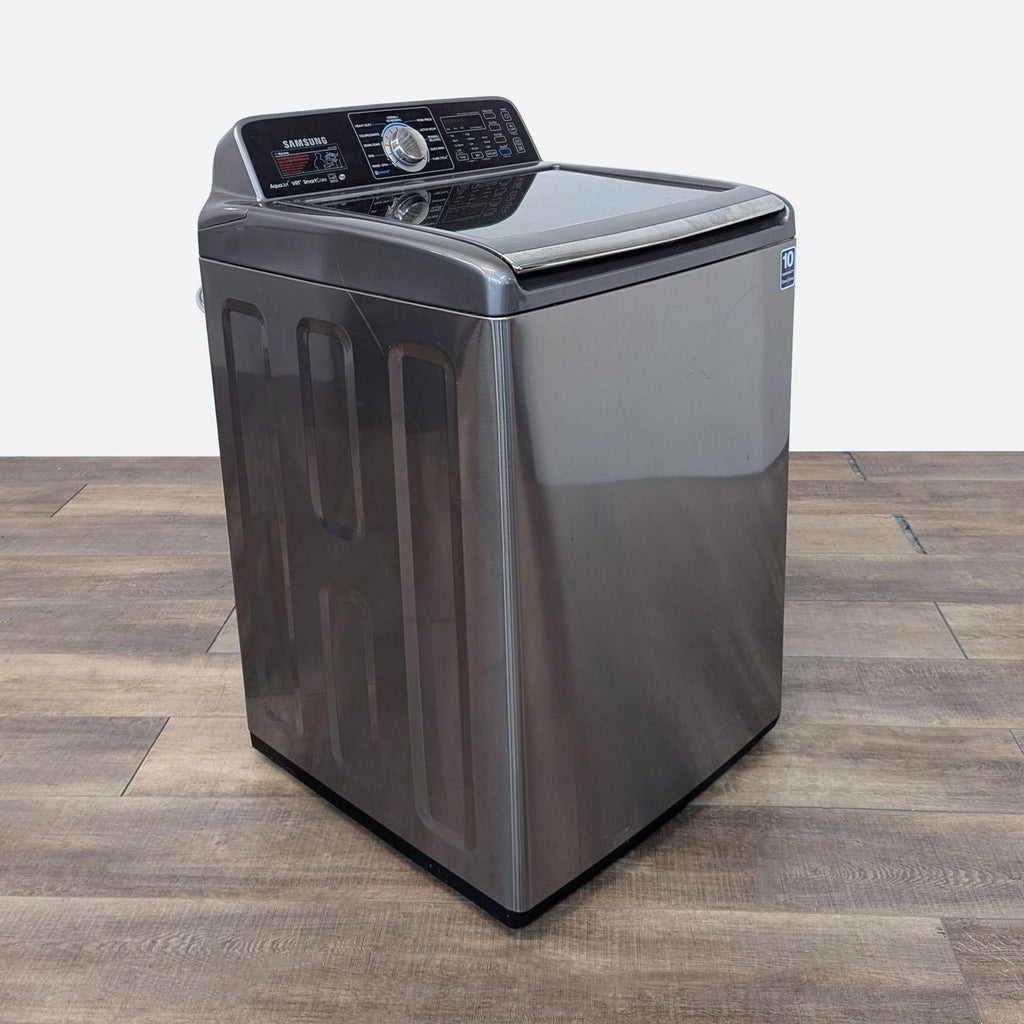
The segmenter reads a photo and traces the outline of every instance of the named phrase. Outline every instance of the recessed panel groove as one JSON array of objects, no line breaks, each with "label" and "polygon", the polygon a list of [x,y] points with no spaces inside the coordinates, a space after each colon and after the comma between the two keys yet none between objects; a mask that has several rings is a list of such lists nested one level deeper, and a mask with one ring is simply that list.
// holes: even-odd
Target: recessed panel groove
[{"label": "recessed panel groove", "polygon": [[[295,687],[292,657],[294,626],[283,493],[266,326],[260,310],[251,304],[228,300],[222,315],[230,405],[235,437],[244,552],[243,562],[249,586],[237,589],[241,645],[248,675],[261,681],[260,690],[267,695],[290,695]],[[301,717],[296,700],[268,701],[267,711],[280,726],[301,734]]]},{"label": "recessed panel groove", "polygon": [[339,326],[319,320],[305,319],[299,323],[297,345],[307,471],[311,501],[315,515],[328,532],[349,541],[361,540],[364,533],[364,504],[359,443],[359,429],[352,341],[347,332]]},{"label": "recessed panel groove", "polygon": [[445,840],[463,849],[473,846],[473,798],[471,770],[459,462],[455,372],[448,358],[438,350],[410,344],[397,346],[389,355],[389,372],[402,601],[413,774],[417,812],[425,824]]},{"label": "recessed panel groove", "polygon": [[371,612],[363,596],[349,587],[337,587],[329,583],[320,586],[319,603],[325,690],[332,756],[342,770],[353,776],[366,776],[372,771],[378,728],[377,685],[374,651],[374,633]]}]

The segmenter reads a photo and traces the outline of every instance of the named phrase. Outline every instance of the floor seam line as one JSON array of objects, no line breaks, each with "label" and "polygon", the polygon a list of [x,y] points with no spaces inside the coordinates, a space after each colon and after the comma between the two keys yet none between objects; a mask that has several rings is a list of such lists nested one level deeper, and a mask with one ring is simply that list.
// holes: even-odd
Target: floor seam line
[{"label": "floor seam line", "polygon": [[939,920],[942,935],[948,947],[971,1004],[974,1008],[979,1024],[985,1024],[985,1019],[982,1014],[969,981],[964,971],[963,966],[948,933],[947,924],[948,918],[944,915],[940,915]]},{"label": "floor seam line", "polygon": [[166,716],[156,735],[129,779],[119,796],[123,797],[132,783],[165,729],[168,722],[171,716]]},{"label": "floor seam line", "polygon": [[937,600],[932,602],[950,634],[956,643],[963,656],[963,660],[970,660],[961,642],[953,630],[948,621]]},{"label": "floor seam line", "polygon": [[[753,914],[807,917],[869,917],[884,920],[917,920],[942,924],[945,918],[943,914],[925,911],[901,913],[884,912],[872,909],[818,910],[807,910],[758,906],[709,906],[705,904],[692,903],[683,905],[659,906],[651,909],[668,913],[679,911],[697,914],[704,913],[749,915]],[[170,896],[163,894],[142,895],[101,894],[79,895],[16,893],[0,895],[0,902],[9,901],[108,901],[133,902],[154,901],[171,902],[178,900],[199,903],[258,903],[250,897],[227,893],[210,896]],[[971,913],[963,915],[965,920],[988,922],[1008,921],[1017,922],[1023,918],[1009,916]],[[283,896],[273,896],[262,902],[294,906],[294,899]],[[419,905],[423,901],[413,899],[405,901]]]},{"label": "floor seam line", "polygon": [[892,517],[900,528],[911,547],[916,553],[923,554],[927,554],[915,532],[905,517],[901,514],[894,514]]},{"label": "floor seam line", "polygon": [[845,450],[842,454],[846,460],[852,472],[856,478],[861,481],[866,481],[866,477],[856,460],[852,452]]},{"label": "floor seam line", "polygon": [[1021,752],[1024,756],[1024,744],[1018,736],[1016,730],[1015,732],[1015,727],[1011,726],[1009,729],[1011,735]]},{"label": "floor seam line", "polygon": [[49,518],[53,518],[65,507],[79,495],[88,486],[87,482],[80,487],[64,502],[53,512],[50,514]]},{"label": "floor seam line", "polygon": [[885,814],[937,814],[975,816],[979,815],[1012,818],[1024,818],[1024,811],[965,810],[942,808],[877,807],[854,805],[777,804],[761,803],[757,804],[708,802],[694,802],[690,805],[694,808],[705,808],[730,810],[735,809],[791,810],[798,811],[849,811]]},{"label": "floor seam line", "polygon": [[204,653],[209,654],[225,628],[232,615],[235,611],[237,605],[233,604],[230,609],[221,625],[216,632],[213,638]]}]

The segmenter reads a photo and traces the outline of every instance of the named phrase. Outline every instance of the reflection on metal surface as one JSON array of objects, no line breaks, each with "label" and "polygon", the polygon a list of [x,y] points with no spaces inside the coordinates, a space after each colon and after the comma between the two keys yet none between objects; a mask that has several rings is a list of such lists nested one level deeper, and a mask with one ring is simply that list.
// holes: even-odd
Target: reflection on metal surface
[{"label": "reflection on metal surface", "polygon": [[452,231],[472,230],[502,223],[518,210],[537,175],[532,173],[518,173],[504,176],[487,176],[468,181],[437,184],[397,195],[392,192],[340,200],[320,201],[310,205],[307,209],[339,210]]},{"label": "reflection on metal surface", "polygon": [[359,445],[359,430],[352,346],[349,334],[337,325],[317,320],[303,319],[298,326],[298,355],[309,490],[314,513],[326,530],[346,540],[360,540],[364,532],[364,505]]},{"label": "reflection on metal surface", "polygon": [[426,220],[430,212],[430,196],[428,192],[421,191],[406,193],[392,199],[384,215],[385,219],[389,219],[412,224],[421,224]]},{"label": "reflection on metal surface", "polygon": [[413,774],[417,808],[424,822],[456,846],[468,846],[472,819],[466,633],[455,372],[449,360],[437,349],[407,344],[391,349],[389,369],[396,498]]},{"label": "reflection on metal surface", "polygon": [[631,230],[604,235],[595,235],[576,241],[569,241],[520,251],[503,253],[503,257],[521,274],[559,267],[603,256],[610,256],[656,245],[677,241],[785,210],[785,204],[776,196],[766,195],[714,210]]},{"label": "reflection on metal surface", "polygon": [[332,755],[340,768],[350,774],[368,776],[373,773],[378,727],[377,686],[374,651],[374,635],[370,610],[362,596],[350,588],[325,583],[319,590],[320,623],[328,716]]},{"label": "reflection on metal surface", "polygon": [[[245,550],[241,559],[249,582],[238,594],[238,623],[241,646],[249,664],[249,670],[262,679],[267,693],[291,694],[295,679],[292,646],[295,634],[277,423],[272,395],[272,374],[266,327],[262,312],[253,304],[228,299],[223,306],[222,321],[231,412],[236,438],[236,468]],[[287,712],[280,724],[297,735],[302,731],[301,709],[297,701],[286,701]]]},{"label": "reflection on metal surface", "polygon": [[505,700],[508,710],[508,771],[511,782],[510,816],[511,898],[516,905],[523,903],[527,861],[525,778],[520,651],[520,628],[514,474],[515,446],[510,327],[508,320],[492,321],[492,335],[496,409],[496,444],[498,487],[498,525],[500,533],[505,675]]}]

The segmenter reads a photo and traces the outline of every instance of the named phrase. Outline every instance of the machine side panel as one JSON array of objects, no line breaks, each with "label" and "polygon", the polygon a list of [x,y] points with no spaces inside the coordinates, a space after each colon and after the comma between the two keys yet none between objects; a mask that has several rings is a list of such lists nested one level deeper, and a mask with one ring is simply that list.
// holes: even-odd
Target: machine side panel
[{"label": "machine side panel", "polygon": [[780,245],[625,290],[512,318],[511,350],[515,427],[515,480],[526,793],[527,905],[535,905],[625,842],[693,790],[775,720],[780,708],[787,485],[790,362],[793,292],[779,288]]},{"label": "machine side panel", "polygon": [[[494,352],[490,321],[203,260],[202,269],[213,360],[234,576],[239,608],[250,729],[259,742],[436,864],[442,865],[501,906],[512,907],[518,863],[513,864],[508,760],[493,753],[504,749],[509,733]],[[281,701],[296,713],[281,723]],[[275,670],[279,653],[289,667]]]}]

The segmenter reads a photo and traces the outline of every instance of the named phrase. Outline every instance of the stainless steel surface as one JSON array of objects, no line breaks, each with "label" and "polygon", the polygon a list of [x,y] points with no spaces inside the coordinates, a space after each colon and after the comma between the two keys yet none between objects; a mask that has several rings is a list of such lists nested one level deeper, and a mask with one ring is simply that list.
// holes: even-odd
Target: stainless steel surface
[{"label": "stainless steel surface", "polygon": [[254,734],[423,852],[510,906],[514,882],[511,796],[506,755],[508,733],[505,601],[492,322],[202,260],[249,723]]},{"label": "stainless steel surface", "polygon": [[195,294],[196,303],[199,310],[205,312],[205,304],[202,287],[200,287]]},{"label": "stainless steel surface", "polygon": [[405,124],[394,123],[389,125],[382,131],[382,144],[385,155],[391,164],[410,173],[421,171],[429,162],[429,148],[425,139],[419,131]]},{"label": "stainless steel surface", "polygon": [[792,291],[778,289],[780,244],[722,262],[511,317],[490,320],[202,260],[250,729],[257,737],[420,850],[510,910],[527,911],[634,834],[720,767],[777,716],[779,708]]},{"label": "stainless steel surface", "polygon": [[778,290],[779,246],[621,291],[522,315],[510,321],[515,433],[515,497],[527,867],[523,897],[530,906],[626,840],[709,776],[778,715],[780,706],[792,295]]},{"label": "stainless steel surface", "polygon": [[764,195],[719,208],[673,220],[659,222],[634,229],[606,234],[595,234],[589,237],[517,251],[503,252],[503,257],[517,272],[526,273],[559,267],[603,256],[609,256],[680,240],[785,210],[785,202],[773,195]]}]

